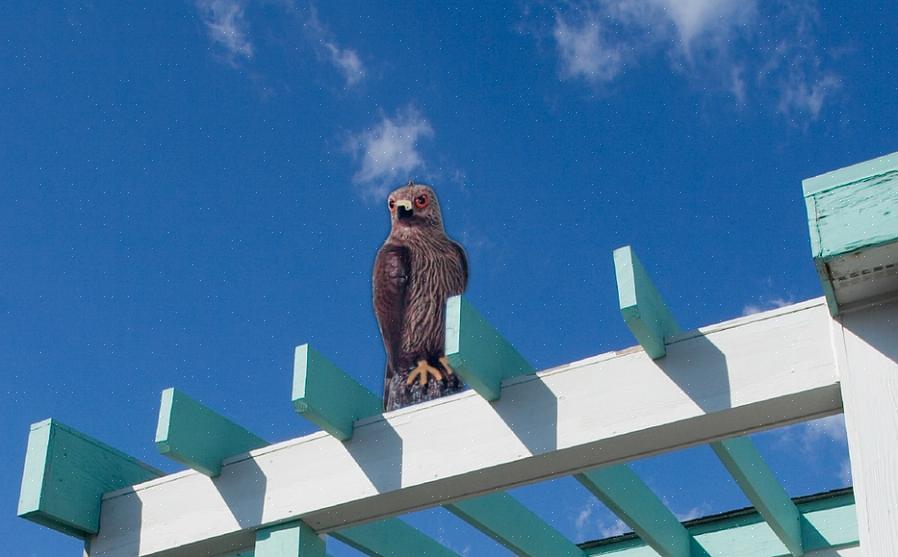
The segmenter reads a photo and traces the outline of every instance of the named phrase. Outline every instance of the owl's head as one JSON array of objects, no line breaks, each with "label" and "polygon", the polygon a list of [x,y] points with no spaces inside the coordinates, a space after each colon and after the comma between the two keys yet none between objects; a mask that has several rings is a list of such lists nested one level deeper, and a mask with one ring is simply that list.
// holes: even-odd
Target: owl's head
[{"label": "owl's head", "polygon": [[439,204],[436,196],[431,187],[409,181],[407,184],[396,189],[388,196],[388,207],[390,212],[393,231],[401,231],[406,230],[410,232],[417,229],[443,230],[443,224]]}]

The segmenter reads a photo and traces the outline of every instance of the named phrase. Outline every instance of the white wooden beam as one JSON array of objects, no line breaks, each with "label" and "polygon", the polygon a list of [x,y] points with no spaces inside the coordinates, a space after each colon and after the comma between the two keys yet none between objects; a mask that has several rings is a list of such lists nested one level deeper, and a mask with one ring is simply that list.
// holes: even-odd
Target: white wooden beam
[{"label": "white wooden beam", "polygon": [[225,461],[219,478],[211,479],[193,471],[179,473],[104,496],[100,530],[91,540],[91,557],[175,556],[188,547],[199,553],[207,546],[242,543],[253,530],[297,518],[321,533],[430,506],[605,465],[838,412],[841,401],[830,335],[831,318],[821,298],[767,313],[726,322],[671,339],[661,368],[640,349],[609,353],[504,382],[501,399],[491,403],[471,391],[356,422],[354,436],[344,443],[323,432],[266,447]]},{"label": "white wooden beam", "polygon": [[894,555],[898,544],[898,300],[875,304],[863,310],[842,312],[841,318],[844,328],[835,339],[837,346],[845,348],[840,357],[845,361],[840,367],[846,426],[857,511],[860,545],[866,555]]}]

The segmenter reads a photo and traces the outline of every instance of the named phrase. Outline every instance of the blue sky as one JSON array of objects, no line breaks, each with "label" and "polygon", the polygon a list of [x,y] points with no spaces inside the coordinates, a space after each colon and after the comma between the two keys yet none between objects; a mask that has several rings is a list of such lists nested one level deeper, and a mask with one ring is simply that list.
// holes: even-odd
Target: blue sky
[{"label": "blue sky", "polygon": [[[539,368],[634,344],[617,311],[611,251],[624,244],[633,244],[684,328],[693,328],[822,294],[811,261],[800,179],[897,150],[896,7],[883,1],[854,6],[806,1],[595,0],[554,5],[537,2],[423,4],[308,3],[297,0],[209,0],[136,3],[62,1],[53,3],[5,2],[0,20],[0,421],[7,448],[0,465],[0,534],[25,544],[22,555],[77,555],[78,542],[14,517],[28,424],[51,416],[169,472],[178,468],[155,453],[152,443],[160,390],[174,385],[274,442],[313,430],[290,409],[292,347],[308,341],[375,392],[380,392],[384,357],[370,302],[370,265],[389,227],[384,192],[409,177],[435,184],[449,233],[466,247],[471,269],[469,295],[477,307]],[[846,485],[844,429],[837,418],[757,436],[759,446],[793,496]],[[683,518],[747,504],[706,447],[635,463],[636,472]],[[514,490],[513,494],[578,542],[620,530],[614,518],[570,479]],[[502,549],[441,510],[408,517],[417,526],[468,555],[506,555]],[[357,554],[331,543],[334,556]]]}]

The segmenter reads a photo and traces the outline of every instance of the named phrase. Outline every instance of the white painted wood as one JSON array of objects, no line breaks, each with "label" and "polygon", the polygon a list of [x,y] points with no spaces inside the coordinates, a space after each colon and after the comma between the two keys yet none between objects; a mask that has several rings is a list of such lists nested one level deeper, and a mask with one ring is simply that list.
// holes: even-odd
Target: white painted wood
[{"label": "white painted wood", "polygon": [[91,540],[91,557],[203,555],[209,547],[250,545],[252,529],[300,517],[319,533],[470,496],[748,432],[838,412],[842,408],[830,335],[831,319],[822,299],[728,322],[677,337],[668,344],[666,358],[655,363],[640,348],[605,354],[503,383],[502,399],[491,404],[471,391],[356,422],[353,439],[344,443],[322,432],[266,447],[225,461],[220,477],[212,479],[190,470],[107,495],[103,500],[100,533]]},{"label": "white painted wood", "polygon": [[898,299],[843,314],[846,365],[841,370],[842,391],[845,404],[845,417],[858,518],[860,545],[868,555],[894,555],[898,546]]}]

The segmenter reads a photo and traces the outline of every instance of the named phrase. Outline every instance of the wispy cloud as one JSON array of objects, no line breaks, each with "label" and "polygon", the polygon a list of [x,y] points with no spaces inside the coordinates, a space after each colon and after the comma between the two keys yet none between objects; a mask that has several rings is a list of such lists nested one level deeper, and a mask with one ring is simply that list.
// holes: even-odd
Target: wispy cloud
[{"label": "wispy cloud", "polygon": [[555,39],[560,60],[560,73],[563,78],[581,78],[594,83],[611,81],[621,72],[623,64],[623,53],[619,47],[610,46],[603,38],[601,24],[597,17],[592,16],[578,22],[569,22],[559,14],[556,14],[553,35]]},{"label": "wispy cloud", "polygon": [[753,303],[748,304],[743,307],[742,314],[744,316],[756,314],[768,310],[787,306],[795,302],[790,299],[775,296],[773,297],[764,297]]},{"label": "wispy cloud", "polygon": [[674,512],[675,516],[682,522],[706,516],[710,511],[712,507],[709,503],[704,502],[683,512]]},{"label": "wispy cloud", "polygon": [[576,513],[575,523],[576,533],[579,540],[583,540],[602,539],[619,535],[632,530],[622,521],[613,515],[609,518],[600,515],[611,513],[601,513],[602,508],[595,499],[590,498],[583,503]]},{"label": "wispy cloud", "polygon": [[233,64],[239,58],[251,59],[254,54],[254,48],[248,36],[248,27],[245,17],[246,0],[195,0],[201,18],[207,29],[208,34],[213,43],[222,48],[228,61]]},{"label": "wispy cloud", "polygon": [[780,430],[776,442],[778,446],[789,448],[798,448],[804,456],[814,454],[822,441],[829,441],[841,445],[847,445],[847,436],[843,414],[839,414],[794,425]]},{"label": "wispy cloud", "polygon": [[364,188],[364,193],[371,196],[380,196],[387,193],[397,180],[410,178],[412,173],[425,168],[425,161],[419,150],[421,140],[433,137],[434,131],[427,119],[414,107],[409,106],[397,112],[394,116],[382,115],[380,121],[367,130],[352,135],[346,146],[360,165],[353,177],[353,181]]},{"label": "wispy cloud", "polygon": [[318,55],[331,64],[341,73],[347,86],[353,86],[362,81],[366,74],[366,70],[357,52],[353,49],[341,47],[334,39],[331,32],[324,26],[318,17],[317,10],[311,5],[310,14],[306,23],[306,27],[309,37],[315,44]]},{"label": "wispy cloud", "polygon": [[552,36],[558,57],[559,76],[566,80],[582,80],[592,85],[603,85],[620,78],[628,68],[664,52],[670,69],[706,90],[730,95],[741,106],[752,100],[769,104],[778,112],[792,120],[816,120],[837,96],[841,81],[837,73],[826,66],[816,40],[820,25],[817,7],[809,0],[782,1],[762,4],[754,0],[573,0],[574,9],[553,12]]}]

